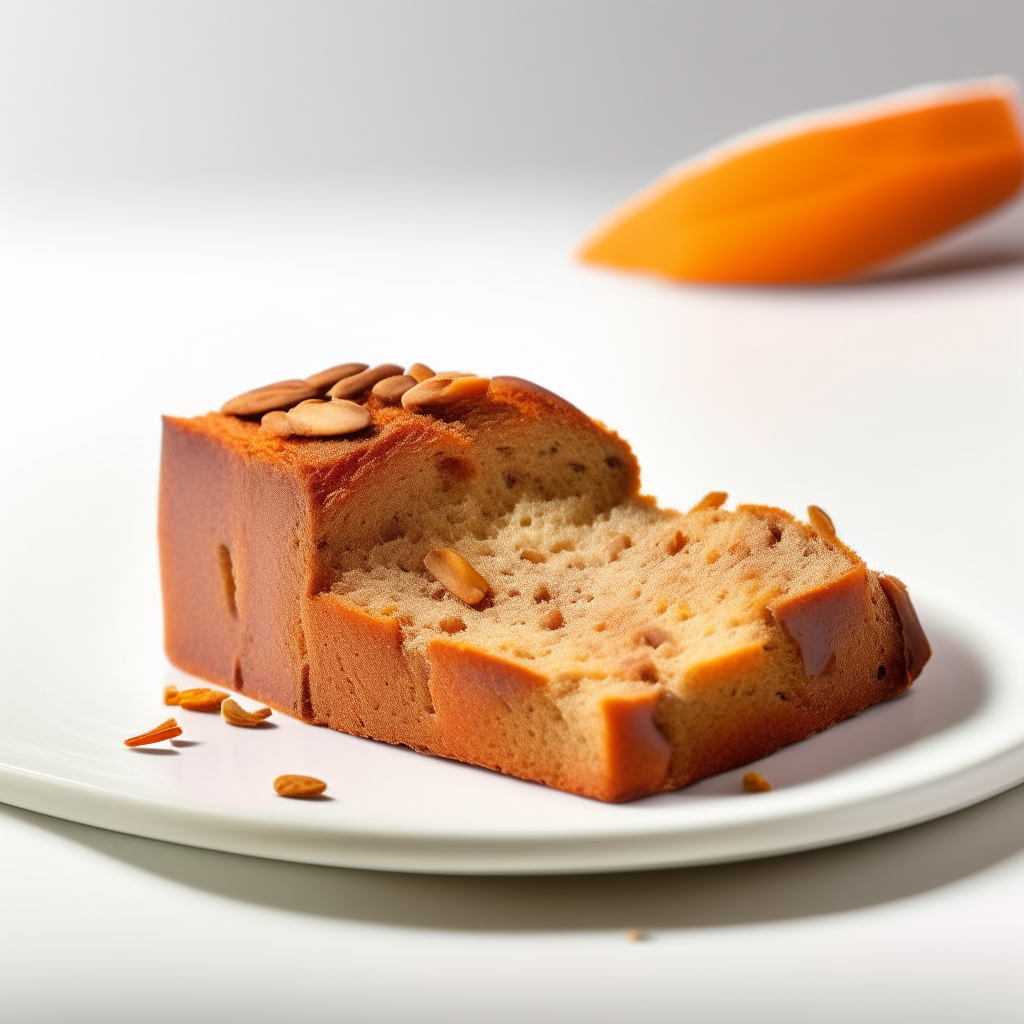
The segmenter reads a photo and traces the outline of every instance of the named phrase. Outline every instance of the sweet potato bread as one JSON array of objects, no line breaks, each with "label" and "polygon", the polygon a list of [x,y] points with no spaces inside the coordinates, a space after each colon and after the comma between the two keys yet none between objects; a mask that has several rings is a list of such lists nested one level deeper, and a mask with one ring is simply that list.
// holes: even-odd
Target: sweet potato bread
[{"label": "sweet potato bread", "polygon": [[680,787],[800,740],[905,689],[927,661],[928,645],[902,583],[872,571],[837,538],[827,515],[812,508],[809,525],[776,508],[748,505],[725,511],[725,494],[712,494],[684,515],[640,495],[638,465],[626,442],[554,394],[521,379],[433,373],[426,368],[345,366],[238,397],[217,414],[164,421],[159,528],[167,655],[175,665],[315,724],[468,762],[599,799],[616,802]]}]

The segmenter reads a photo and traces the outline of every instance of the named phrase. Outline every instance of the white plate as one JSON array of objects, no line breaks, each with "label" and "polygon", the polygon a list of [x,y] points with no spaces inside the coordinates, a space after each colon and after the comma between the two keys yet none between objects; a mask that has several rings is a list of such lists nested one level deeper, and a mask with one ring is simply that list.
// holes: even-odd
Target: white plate
[{"label": "white plate", "polygon": [[[406,871],[465,873],[530,873],[636,869],[740,859],[820,846],[894,829],[954,811],[1012,786],[1024,778],[1024,687],[1006,644],[979,625],[932,602],[918,602],[936,653],[909,694],[756,763],[777,788],[769,794],[742,794],[740,768],[681,791],[622,805],[605,805],[483,770],[340,734],[275,715],[267,728],[248,730],[227,727],[218,716],[176,711],[186,733],[174,746],[127,749],[122,737],[152,726],[172,712],[160,705],[161,678],[150,678],[148,702],[77,676],[5,687],[0,704],[0,799],[17,806],[123,832],[239,853],[314,863]],[[301,803],[275,797],[272,778],[286,772],[312,774],[330,782],[329,799]],[[182,686],[190,678],[168,669],[171,680]]]}]

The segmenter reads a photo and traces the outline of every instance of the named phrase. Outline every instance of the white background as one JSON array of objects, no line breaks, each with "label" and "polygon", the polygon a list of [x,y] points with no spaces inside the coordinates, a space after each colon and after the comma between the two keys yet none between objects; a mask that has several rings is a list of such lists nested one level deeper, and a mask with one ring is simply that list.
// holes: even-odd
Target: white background
[{"label": "white background", "polygon": [[[534,377],[618,429],[638,450],[648,490],[680,506],[715,488],[794,509],[818,502],[871,564],[970,604],[1013,637],[1020,625],[1020,350],[1024,335],[1024,273],[1019,262],[845,288],[771,291],[674,287],[581,269],[570,258],[576,240],[609,206],[674,160],[763,119],[931,79],[1024,70],[1021,4],[404,4],[0,4],[0,335],[4,361],[2,686],[47,691],[102,672],[129,691],[158,684],[163,669],[153,530],[160,412],[202,412],[240,389],[351,358],[444,364]],[[0,807],[0,1015],[6,1020],[517,1020],[616,1021],[643,1015],[670,1020],[1019,1020],[1024,885],[1024,795],[1018,790],[948,819],[847,847],[751,864],[614,877],[525,880],[424,878],[277,864],[129,838]],[[58,479],[64,501],[33,502]],[[631,927],[646,929],[647,942],[626,942]]]}]

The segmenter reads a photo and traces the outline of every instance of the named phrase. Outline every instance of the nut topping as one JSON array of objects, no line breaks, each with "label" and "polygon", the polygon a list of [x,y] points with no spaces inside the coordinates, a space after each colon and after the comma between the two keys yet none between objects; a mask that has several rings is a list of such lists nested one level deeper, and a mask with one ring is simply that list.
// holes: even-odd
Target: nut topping
[{"label": "nut topping", "polygon": [[286,412],[279,410],[274,410],[265,414],[261,420],[261,430],[266,433],[281,437],[289,437],[292,433],[292,429],[288,422]]},{"label": "nut topping", "polygon": [[463,556],[448,548],[438,548],[428,553],[424,559],[424,564],[428,571],[452,594],[469,605],[477,605],[490,590],[490,585]]},{"label": "nut topping", "polygon": [[402,406],[412,412],[423,413],[431,413],[440,412],[457,403],[468,399],[477,398],[485,394],[490,383],[489,379],[466,374],[447,373],[436,375],[418,384],[402,396]]},{"label": "nut topping", "polygon": [[420,363],[415,363],[406,370],[406,374],[414,378],[417,383],[421,383],[425,380],[435,375],[433,370],[424,364]]},{"label": "nut topping", "polygon": [[726,501],[728,497],[728,493],[714,491],[707,494],[694,506],[688,511],[693,512],[704,510],[711,510],[720,508]]},{"label": "nut topping", "polygon": [[337,399],[351,399],[370,389],[380,381],[390,377],[404,374],[403,367],[392,364],[383,364],[378,366],[347,377],[340,380],[326,393],[329,397]]},{"label": "nut topping", "polygon": [[287,412],[288,423],[293,433],[303,436],[328,437],[351,434],[366,428],[370,423],[370,414],[365,408],[353,402],[335,399],[328,401],[320,401],[316,400],[304,402]]},{"label": "nut topping", "polygon": [[270,708],[262,707],[250,712],[244,709],[232,698],[226,698],[221,705],[222,718],[229,724],[242,727],[254,727],[259,725],[273,714]]},{"label": "nut topping", "polygon": [[410,375],[397,375],[385,378],[374,385],[370,393],[387,404],[398,404],[405,393],[417,385],[416,379]]},{"label": "nut topping", "polygon": [[233,398],[224,404],[220,411],[225,414],[242,417],[260,416],[269,411],[287,409],[305,400],[315,397],[321,393],[319,389],[311,386],[306,381],[294,379],[279,382],[249,391]]},{"label": "nut topping", "polygon": [[831,518],[824,510],[817,506],[812,505],[808,507],[808,517],[811,527],[826,543],[855,558],[856,554],[838,538]]},{"label": "nut topping", "polygon": [[309,376],[304,380],[312,387],[317,388],[319,393],[323,394],[330,388],[341,380],[363,372],[368,368],[368,364],[355,362],[338,365]]},{"label": "nut topping", "polygon": [[306,798],[318,796],[326,790],[327,784],[321,780],[310,776],[287,774],[276,777],[274,781],[275,792],[280,796],[288,798]]}]

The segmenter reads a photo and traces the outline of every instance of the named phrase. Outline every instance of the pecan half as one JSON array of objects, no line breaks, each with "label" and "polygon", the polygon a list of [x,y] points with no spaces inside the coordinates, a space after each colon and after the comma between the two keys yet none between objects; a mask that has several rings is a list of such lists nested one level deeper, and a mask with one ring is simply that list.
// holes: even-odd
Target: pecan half
[{"label": "pecan half", "polygon": [[233,398],[224,404],[220,411],[225,414],[243,417],[252,416],[260,416],[272,410],[284,410],[320,394],[320,390],[301,380],[294,379],[278,382],[246,392]]},{"label": "pecan half", "polygon": [[241,707],[234,699],[229,697],[222,702],[220,707],[222,718],[229,724],[241,727],[256,727],[272,715],[271,708],[262,707],[250,712]]},{"label": "pecan half", "polygon": [[424,564],[428,571],[451,593],[469,605],[478,604],[490,590],[490,585],[463,556],[448,548],[438,548],[428,553],[424,559]]}]

